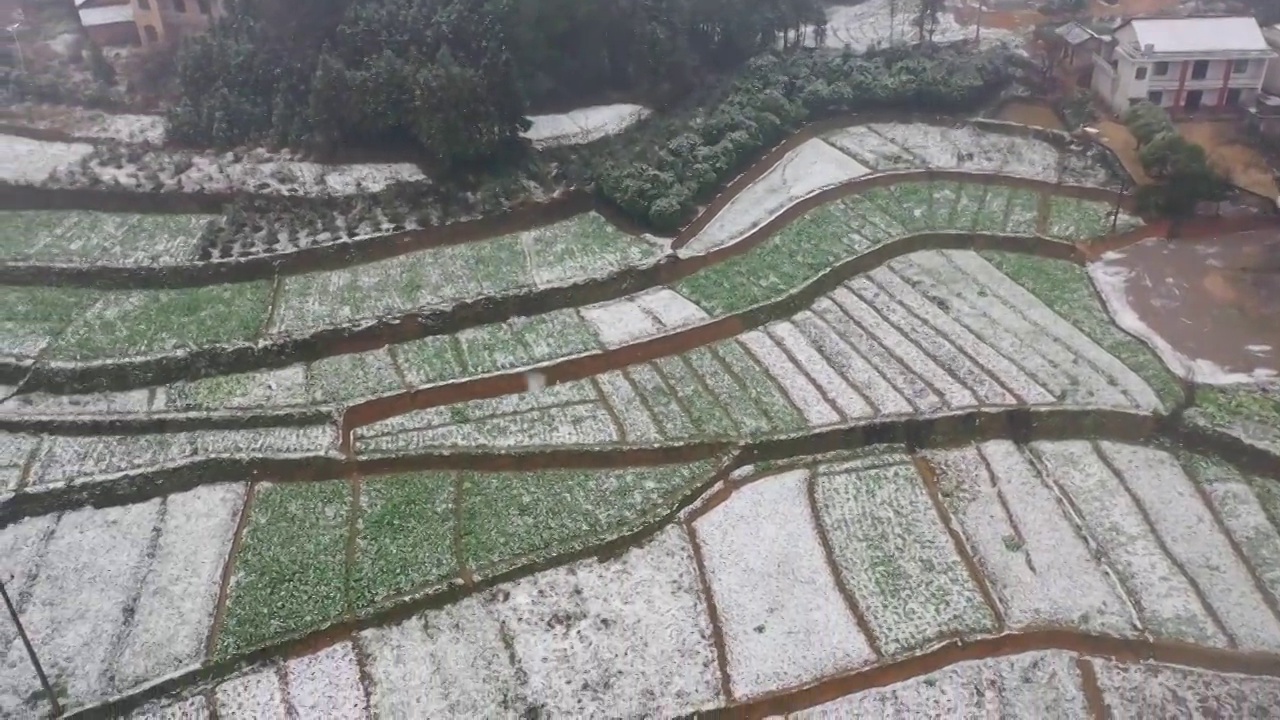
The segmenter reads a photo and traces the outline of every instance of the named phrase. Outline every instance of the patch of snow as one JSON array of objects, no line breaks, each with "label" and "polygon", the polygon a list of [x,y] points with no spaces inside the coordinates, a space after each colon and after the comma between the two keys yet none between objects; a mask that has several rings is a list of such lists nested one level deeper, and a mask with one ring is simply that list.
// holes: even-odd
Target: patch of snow
[{"label": "patch of snow", "polygon": [[792,150],[762,176],[730,201],[711,222],[679,252],[682,257],[700,255],[733,244],[803,199],[826,189],[870,173],[870,169],[820,139],[811,139]]},{"label": "patch of snow", "polygon": [[824,393],[847,418],[869,417],[875,413],[863,397],[847,383],[839,372],[829,364],[822,354],[811,345],[800,331],[791,322],[779,322],[767,326],[766,333],[795,360],[808,376],[812,378]]},{"label": "patch of snow", "polygon": [[612,371],[595,377],[602,392],[604,401],[613,409],[622,424],[623,435],[630,443],[650,443],[660,441],[661,435],[653,419],[645,408],[636,391],[624,374],[619,371]]},{"label": "patch of snow", "polygon": [[221,577],[245,493],[245,485],[229,483],[207,486],[166,498],[159,541],[138,598],[135,611],[115,667],[115,678],[120,691],[164,675],[200,659],[213,617]]},{"label": "patch of snow", "polygon": [[761,365],[778,384],[812,427],[819,427],[841,422],[841,415],[828,404],[819,391],[800,368],[796,366],[769,336],[757,329],[740,336],[737,340]]},{"label": "patch of snow", "polygon": [[530,705],[542,707],[550,716],[587,717],[647,715],[671,717],[720,703],[718,673],[708,614],[699,590],[698,575],[686,534],[673,526],[617,559],[604,563],[591,560],[544,572],[487,593],[490,607],[510,633],[513,657],[528,679],[524,689]]},{"label": "patch of snow", "polygon": [[17,395],[0,402],[0,415],[33,415],[90,414],[94,415],[124,413],[142,413],[150,409],[150,389],[140,389],[128,391],[67,395],[44,393],[34,393]]},{"label": "patch of snow", "polygon": [[1095,287],[1101,296],[1111,316],[1121,328],[1138,337],[1152,347],[1162,360],[1175,374],[1198,383],[1213,385],[1246,384],[1276,379],[1280,374],[1276,370],[1268,368],[1258,368],[1249,373],[1230,372],[1213,362],[1206,359],[1189,357],[1177,350],[1155,330],[1146,324],[1129,304],[1127,286],[1133,273],[1123,267],[1107,264],[1107,260],[1123,256],[1118,253],[1109,253],[1101,261],[1090,263],[1087,269]]},{"label": "patch of snow", "polygon": [[429,612],[394,626],[370,629],[360,635],[359,642],[366,652],[371,683],[370,700],[375,716],[391,718],[428,718],[439,717],[480,718],[519,708],[520,679],[511,663],[504,641],[509,634],[479,596],[473,596],[441,609]]},{"label": "patch of snow", "polygon": [[532,142],[536,149],[588,143],[620,132],[650,115],[651,111],[643,106],[631,104],[612,104],[580,108],[566,113],[528,116],[533,125],[522,135]]},{"label": "patch of snow", "polygon": [[130,720],[208,720],[212,715],[207,699],[203,696],[195,696],[177,701],[162,701],[145,705],[129,715]]},{"label": "patch of snow", "polygon": [[0,181],[18,184],[39,184],[44,182],[53,171],[63,166],[76,163],[91,153],[95,147],[85,143],[66,143],[35,140],[22,137],[0,134]]},{"label": "patch of snow", "polygon": [[1265,717],[1272,715],[1280,705],[1280,679],[1223,673],[1157,663],[1123,664],[1107,660],[1093,661],[1105,704],[1116,717],[1173,717],[1228,718]]},{"label": "patch of snow", "polygon": [[773,476],[739,488],[725,501],[693,524],[705,561],[707,578],[723,630],[731,685],[736,698],[745,698],[800,685],[871,663],[875,657],[844,601],[824,559],[824,552],[813,521],[806,494],[807,471],[800,470]]},{"label": "patch of snow", "polygon": [[1280,599],[1280,533],[1272,523],[1254,491],[1245,482],[1216,482],[1206,486],[1206,492],[1228,532],[1236,538],[1246,559],[1255,571],[1262,584],[1273,598]]},{"label": "patch of snow", "polygon": [[[824,46],[839,49],[847,47],[859,55],[874,47],[887,47],[893,45],[916,43],[919,38],[918,30],[913,25],[915,14],[913,5],[895,0],[870,0],[853,6],[834,5],[826,8],[827,22]],[[939,22],[932,36],[933,42],[941,44],[973,39],[976,33],[974,28],[960,25],[949,11],[939,15]],[[984,47],[1017,42],[1021,39],[1016,33],[998,28],[982,27],[980,43]],[[816,39],[810,28],[806,44],[813,45]],[[890,6],[896,7],[896,12],[891,16]]]},{"label": "patch of snow", "polygon": [[1044,484],[1017,446],[1004,440],[970,448],[925,453],[936,468],[944,502],[956,520],[979,567],[983,570],[1011,628],[1057,625],[1123,636],[1135,634],[1130,608],[1120,599],[1059,505],[1058,499]]},{"label": "patch of snow", "polygon": [[[1085,718],[1090,714],[1074,655],[1059,651],[1046,651],[980,660],[966,661],[885,687],[860,692],[787,716],[792,720],[832,720],[836,718],[968,718],[993,717],[1026,718]],[[1134,706],[1136,716],[1144,716],[1146,707]]]},{"label": "patch of snow", "polygon": [[[149,561],[147,548],[160,512],[160,499],[125,507],[79,510],[62,516],[39,565],[38,573],[29,589],[29,600],[20,610],[23,623],[48,675],[64,689],[66,699],[75,705],[103,699],[112,691],[113,655],[121,639],[122,619],[138,598]],[[22,645],[15,642],[2,649],[8,655],[1,666],[21,668],[24,674],[31,672]]]},{"label": "patch of snow", "polygon": [[1160,547],[1159,540],[1143,518],[1139,507],[1132,501],[1118,478],[1108,469],[1088,442],[1039,442],[1030,447],[1045,477],[1059,486],[1073,501],[1085,530],[1097,545],[1102,557],[1115,571],[1124,589],[1133,597],[1136,610],[1145,630],[1154,636],[1198,644],[1226,647],[1227,643],[1196,596],[1195,588]]},{"label": "patch of snow", "polygon": [[793,319],[794,324],[811,344],[818,349],[840,376],[855,384],[859,394],[870,402],[879,414],[911,414],[913,407],[892,385],[889,381],[852,347],[825,321],[811,311],[804,311]]},{"label": "patch of snow", "polygon": [[288,661],[285,668],[288,685],[289,703],[297,720],[362,720],[369,715],[353,645],[349,642],[343,642],[309,655]]},{"label": "patch of snow", "polygon": [[1243,562],[1219,528],[1212,514],[1179,464],[1170,454],[1157,450],[1102,441],[1102,451],[1121,473],[1123,481],[1146,510],[1155,532],[1162,538],[1170,553],[1199,587],[1206,600],[1213,606],[1226,629],[1242,650],[1280,650],[1280,626],[1255,586]]},{"label": "patch of snow", "polygon": [[630,297],[583,307],[580,314],[595,331],[601,342],[607,347],[611,348],[623,346],[639,339],[659,334],[662,328],[658,321]]},{"label": "patch of snow", "polygon": [[273,718],[284,720],[287,716],[281,684],[275,666],[268,666],[223,683],[217,687],[215,694],[218,720],[266,720]]},{"label": "patch of snow", "polygon": [[644,291],[635,296],[635,301],[651,313],[667,328],[687,327],[709,319],[708,313],[700,307],[677,292],[665,286]]}]

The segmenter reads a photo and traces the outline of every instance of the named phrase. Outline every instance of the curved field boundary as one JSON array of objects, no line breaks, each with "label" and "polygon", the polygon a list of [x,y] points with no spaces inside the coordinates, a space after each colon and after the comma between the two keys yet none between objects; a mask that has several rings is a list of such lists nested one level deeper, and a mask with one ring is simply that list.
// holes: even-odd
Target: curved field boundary
[{"label": "curved field boundary", "polygon": [[734,242],[704,255],[682,258],[667,257],[649,266],[628,268],[606,276],[537,291],[510,293],[465,301],[446,308],[425,309],[328,328],[304,337],[265,340],[254,344],[212,345],[187,351],[136,358],[75,363],[38,362],[33,368],[29,359],[0,358],[0,383],[22,384],[23,390],[65,393],[123,389],[269,368],[341,354],[370,350],[431,335],[453,333],[479,325],[615,299],[627,294],[674,281],[756,246],[801,215],[817,206],[870,189],[905,182],[956,180],[962,182],[1031,189],[1045,198],[1051,195],[1112,202],[1124,198],[1111,190],[960,171],[923,170],[887,173],[856,179],[811,196]]},{"label": "curved field boundary", "polygon": [[253,410],[167,411],[140,413],[64,414],[0,413],[0,432],[20,434],[49,434],[66,436],[121,435],[177,432],[201,430],[250,429],[321,424],[334,421],[335,409],[329,406],[316,406]]},{"label": "curved field boundary", "polygon": [[[196,457],[153,467],[117,472],[102,478],[42,486],[0,498],[0,526],[28,517],[87,506],[100,507],[130,504],[216,482],[251,479],[285,483],[343,478],[353,472],[368,476],[413,470],[467,469],[496,471],[517,469],[635,467],[701,460],[736,449],[747,463],[774,460],[883,443],[901,443],[920,448],[942,447],[985,440],[1006,439],[1022,442],[1098,436],[1136,442],[1171,433],[1169,416],[1097,407],[1032,406],[1028,407],[989,407],[912,417],[886,417],[848,423],[815,431],[777,435],[745,443],[695,441],[683,443],[613,447],[549,447],[477,452],[434,452],[354,459],[349,453],[268,458],[242,457]],[[1219,432],[1202,430],[1199,437],[1209,446],[1233,453],[1238,443]],[[1280,458],[1265,453],[1275,467],[1275,475],[1280,477]]]},{"label": "curved field boundary", "polygon": [[[603,559],[621,554],[696,508],[716,503],[741,484],[730,481],[731,471],[754,462],[820,455],[825,452],[881,442],[905,442],[908,452],[1001,438],[1019,442],[1103,437],[1124,442],[1171,441],[1181,433],[1177,419],[1117,411],[1024,408],[956,414],[943,418],[888,421],[743,446],[721,469],[689,491],[678,505],[634,531],[611,540],[441,590],[433,589],[401,595],[379,608],[331,622],[322,628],[289,636],[265,646],[192,666],[118,697],[71,711],[67,717],[99,718],[116,717],[160,697],[194,686],[219,681],[250,665],[278,657],[299,656],[336,643],[366,629],[402,621],[426,610],[450,605],[470,595],[557,566],[592,557]],[[1113,638],[1062,628],[1044,628],[1028,631],[947,642],[918,655],[884,665],[827,679],[808,687],[780,691],[727,709],[736,716],[759,717],[781,711],[801,709],[860,690],[896,682],[898,678],[929,672],[962,660],[1054,648],[1126,661],[1149,659],[1248,674],[1277,674],[1274,655],[1215,650],[1173,642]],[[475,455],[420,457],[413,466],[474,468]],[[317,480],[374,470],[373,464],[353,467],[332,466],[309,478],[293,477],[295,481]],[[577,456],[578,467],[602,467],[609,463],[643,458],[584,453]],[[100,498],[107,505],[137,502],[156,494],[135,492],[130,497]],[[546,452],[504,456],[511,462],[551,458]],[[1280,478],[1280,456],[1267,455],[1271,479]],[[701,458],[724,453],[725,447],[701,449]],[[951,431],[932,432],[948,422],[953,424]]]},{"label": "curved field boundary", "polygon": [[[464,243],[499,234],[524,231],[592,210],[602,215],[623,232],[638,234],[645,230],[591,192],[574,189],[544,203],[480,219],[249,258],[159,266],[84,266],[68,264],[0,263],[0,285],[56,285],[111,288],[175,288],[266,279],[278,274],[289,275],[366,263],[435,246]],[[66,189],[0,183],[0,210],[87,210],[141,213],[219,213],[237,198],[259,198],[272,204],[314,202],[312,198],[236,193],[166,193],[152,194],[120,190],[80,188]],[[675,247],[683,246],[709,224],[731,200],[775,166],[789,151],[827,131],[876,121],[910,122],[954,126],[957,120],[943,116],[872,115],[848,115],[808,124],[768,151],[727,184],[698,215],[675,236]],[[985,132],[1042,140],[1064,152],[1076,143],[1072,136],[1062,132],[998,121],[979,119],[964,121]],[[948,171],[960,178],[965,171]],[[874,173],[865,179],[892,173]]]}]

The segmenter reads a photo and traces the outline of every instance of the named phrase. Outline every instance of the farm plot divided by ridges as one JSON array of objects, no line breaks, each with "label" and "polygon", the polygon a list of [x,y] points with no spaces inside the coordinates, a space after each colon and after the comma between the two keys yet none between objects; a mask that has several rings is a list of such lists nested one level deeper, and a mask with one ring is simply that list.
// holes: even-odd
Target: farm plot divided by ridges
[{"label": "farm plot divided by ridges", "polygon": [[180,289],[111,291],[100,293],[95,303],[72,322],[47,352],[48,359],[58,361],[92,361],[184,351],[215,344],[248,343],[259,337],[268,316],[272,289],[270,281]]},{"label": "farm plot divided by ridges", "polygon": [[407,254],[390,259],[333,271],[313,273],[285,278],[271,330],[278,333],[298,334],[348,322],[397,315],[428,306],[447,306],[464,300],[529,291],[596,278],[655,261],[662,253],[656,242],[622,233],[596,213],[587,213],[537,230]]},{"label": "farm plot divided by ridges", "polygon": [[196,254],[196,241],[202,229],[214,217],[207,215],[148,215],[78,211],[1,211],[0,216],[0,263],[63,264],[100,264],[122,266],[166,265],[194,261]]},{"label": "farm plot divided by ridges", "polygon": [[[25,628],[39,648],[40,658],[65,703],[83,704],[125,691],[201,660],[219,592],[219,582],[244,494],[244,484],[227,482],[128,506],[82,510],[21,520],[0,530],[0,569],[11,597],[16,598]],[[21,645],[8,622],[0,626],[0,715],[23,718],[39,713],[22,699],[43,700]]]},{"label": "farm plot divided by ridges", "polygon": [[365,478],[358,486],[342,480],[257,486],[236,564],[226,621],[220,635],[219,652],[233,653],[315,627],[351,613],[362,613],[407,594],[430,592],[457,581],[464,568],[481,577],[595,546],[636,530],[669,512],[697,488],[707,483],[721,461],[631,469],[489,473],[437,471]]},{"label": "farm plot divided by ridges", "polygon": [[1252,385],[1218,387],[1200,386],[1196,389],[1193,407],[1189,408],[1184,417],[1192,424],[1228,433],[1273,454],[1280,454],[1280,386]]},{"label": "farm plot divided by ridges", "polygon": [[939,169],[998,174],[1052,182],[1058,179],[1060,156],[1058,150],[1045,141],[980,130],[970,126],[948,127],[919,123],[897,124],[890,123],[852,126],[830,132],[825,137],[832,144],[874,172],[911,169]]},{"label": "farm plot divided by ridges", "polygon": [[1171,371],[1149,347],[1119,328],[1094,290],[1086,270],[1069,262],[1043,259],[1011,253],[984,251],[979,254],[1003,274],[1024,288],[1111,355],[1118,359],[1140,376],[1157,393],[1166,409],[1171,409],[1182,401],[1184,393],[1181,385]]},{"label": "farm plot divided by ridges", "polygon": [[[907,182],[876,188],[810,210],[749,251],[717,263],[677,282],[672,289],[713,315],[733,313],[784,296],[800,288],[829,269],[885,243],[919,232],[970,232],[1003,235],[1038,236],[1039,203],[1044,199],[1030,191],[983,183],[941,182]],[[1108,211],[1104,203],[1072,200],[1074,210],[1103,217]],[[1076,240],[1075,234],[1061,238],[1049,232],[1050,238]],[[1078,232],[1074,225],[1063,231]]]},{"label": "farm plot divided by ridges", "polygon": [[689,352],[528,393],[421,410],[355,430],[357,452],[376,455],[424,451],[432,448],[647,444],[759,437],[874,418],[990,406],[1064,404],[1152,411],[1168,407],[1141,376],[979,256],[970,251],[926,251],[905,256],[850,281],[795,316]]},{"label": "farm plot divided by ridges", "polygon": [[[1041,442],[1025,447],[999,440],[968,449],[926,452],[937,478],[943,507],[963,537],[1010,628],[1064,625],[1113,636],[1147,636],[1202,645],[1274,651],[1280,647],[1280,619],[1274,613],[1275,589],[1254,584],[1253,573],[1273,574],[1280,541],[1273,525],[1265,524],[1248,487],[1237,482],[1232,488],[1240,513],[1226,523],[1171,455],[1159,450],[1106,442]],[[1250,550],[1236,553],[1235,545],[1246,545]]]},{"label": "farm plot divided by ridges", "polygon": [[0,285],[0,356],[27,359],[33,359],[68,326],[96,301],[97,295],[93,291],[74,288],[14,287]]}]

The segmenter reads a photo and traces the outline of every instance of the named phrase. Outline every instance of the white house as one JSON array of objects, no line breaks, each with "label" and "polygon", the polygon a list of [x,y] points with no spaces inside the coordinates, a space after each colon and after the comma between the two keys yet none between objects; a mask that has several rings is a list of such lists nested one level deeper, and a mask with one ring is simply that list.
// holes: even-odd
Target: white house
[{"label": "white house", "polygon": [[[1269,63],[1264,79],[1263,90],[1271,95],[1280,95],[1280,58]],[[1280,53],[1280,22],[1267,28],[1263,32],[1266,41],[1274,51]]]},{"label": "white house", "polygon": [[1255,19],[1251,17],[1191,17],[1187,18],[1142,18],[1126,21],[1114,30],[1110,39],[1094,57],[1093,88],[1117,114],[1143,99],[1167,108],[1190,112],[1205,108],[1252,107],[1261,88],[1268,64],[1277,54],[1268,44]]}]

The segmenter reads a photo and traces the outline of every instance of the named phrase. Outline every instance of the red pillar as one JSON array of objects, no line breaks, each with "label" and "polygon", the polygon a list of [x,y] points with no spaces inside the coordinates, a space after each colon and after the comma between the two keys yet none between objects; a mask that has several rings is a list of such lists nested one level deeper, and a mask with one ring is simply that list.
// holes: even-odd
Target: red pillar
[{"label": "red pillar", "polygon": [[1192,63],[1189,61],[1182,61],[1180,64],[1180,71],[1179,82],[1174,101],[1173,108],[1175,111],[1182,107],[1184,99],[1184,90],[1187,77]]},{"label": "red pillar", "polygon": [[1227,60],[1225,63],[1226,67],[1224,73],[1217,104],[1219,108],[1225,107],[1230,79],[1232,75],[1234,60]]}]

